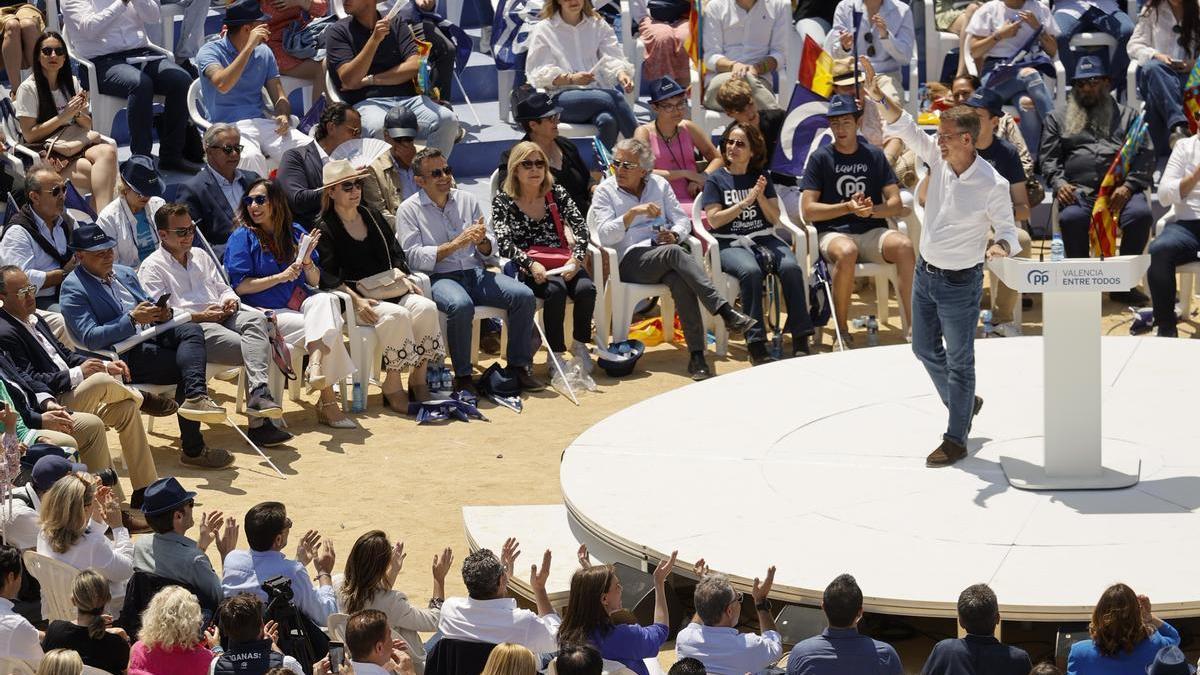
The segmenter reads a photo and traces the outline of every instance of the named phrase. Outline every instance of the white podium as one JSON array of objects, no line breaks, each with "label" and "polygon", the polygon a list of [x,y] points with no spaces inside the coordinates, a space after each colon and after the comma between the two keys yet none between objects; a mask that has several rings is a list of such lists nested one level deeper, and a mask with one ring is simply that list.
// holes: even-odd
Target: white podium
[{"label": "white podium", "polygon": [[987,262],[988,269],[1013,290],[1043,295],[1044,417],[1044,436],[1004,442],[1000,461],[1011,486],[1028,490],[1052,490],[1112,489],[1133,486],[1139,481],[1140,457],[1132,443],[1102,437],[1101,410],[1101,293],[1128,290],[1139,283],[1149,264],[1148,254],[1097,259],[1070,259],[1056,262],[1004,257]]}]

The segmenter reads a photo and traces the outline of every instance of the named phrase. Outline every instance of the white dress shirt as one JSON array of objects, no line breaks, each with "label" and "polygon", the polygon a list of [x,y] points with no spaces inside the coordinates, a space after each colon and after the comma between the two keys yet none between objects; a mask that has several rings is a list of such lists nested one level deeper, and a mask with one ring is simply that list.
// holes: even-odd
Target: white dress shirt
[{"label": "white dress shirt", "polygon": [[32,549],[37,546],[37,541],[41,528],[38,512],[40,501],[31,482],[21,487],[14,488],[12,492],[24,495],[32,502],[32,507],[23,499],[10,497],[12,505],[10,519],[8,504],[0,501],[0,524],[7,543],[22,551]]},{"label": "white dress shirt", "polygon": [[704,664],[706,672],[713,675],[744,675],[748,673],[759,673],[775,663],[782,655],[782,640],[779,633],[772,630],[764,631],[761,636],[753,633],[741,633],[734,627],[712,627],[693,622],[680,631],[676,639],[676,651],[678,658],[695,658]]},{"label": "white dress shirt", "polygon": [[119,616],[123,601],[126,583],[133,573],[132,555],[134,546],[126,527],[112,527],[113,540],[109,540],[104,534],[106,526],[92,521],[81,538],[70,549],[63,553],[54,552],[43,533],[39,533],[36,549],[38,553],[65,563],[78,570],[93,568],[108,581],[112,598],[106,606],[106,613]]},{"label": "white dress shirt", "polygon": [[[906,67],[914,58],[915,35],[912,12],[908,6],[898,0],[883,0],[878,12],[887,26],[887,36],[883,38],[869,20],[864,0],[842,0],[836,8],[831,29],[827,35],[825,48],[835,59],[853,55],[853,50],[843,49],[840,38],[842,32],[854,34],[853,11],[863,13],[858,34],[858,54],[867,56],[869,47],[875,46],[875,55],[869,58],[876,71],[880,73],[891,73]],[[867,35],[872,35],[871,42],[867,42]]]},{"label": "white dress shirt", "polygon": [[220,305],[229,300],[238,300],[238,296],[224,279],[212,258],[206,253],[195,248],[188,251],[186,267],[178,262],[170,253],[160,247],[148,256],[137,272],[138,278],[147,294],[154,299],[165,293],[172,293],[168,305],[178,311],[192,313],[204,310],[213,305]]},{"label": "white dress shirt", "polygon": [[[619,85],[618,76],[622,73],[633,79],[633,66],[625,58],[624,53],[612,27],[599,15],[589,17],[585,15],[576,26],[564,22],[557,12],[553,17],[535,23],[530,39],[526,63],[527,78],[535,87],[552,92],[568,88],[611,88]],[[594,83],[585,87],[573,86],[556,86],[553,82],[558,76],[577,72],[591,72],[596,78]]]},{"label": "white dress shirt", "polygon": [[474,269],[486,265],[492,257],[481,254],[476,246],[465,246],[437,261],[437,246],[451,241],[482,217],[486,227],[486,237],[494,254],[499,249],[490,220],[490,212],[483,211],[474,195],[456,188],[451,190],[444,207],[439,207],[423,189],[402,202],[396,213],[396,237],[414,270],[430,273],[446,273]]},{"label": "white dress shirt", "polygon": [[[23,227],[8,226],[0,243],[0,264],[11,264],[20,267],[26,274],[32,284],[38,287],[38,296],[53,296],[57,288],[44,286],[46,273],[62,268],[57,260],[42,249]],[[34,219],[38,232],[62,254],[66,254],[68,250],[66,233],[60,218],[53,232],[37,214],[33,213]]]},{"label": "white dress shirt", "polygon": [[597,229],[597,236],[603,246],[616,248],[619,257],[623,257],[627,251],[634,248],[651,246],[655,233],[652,227],[654,220],[644,216],[635,217],[627,230],[624,223],[624,214],[639,204],[656,203],[661,209],[662,217],[682,243],[691,233],[691,218],[680,205],[672,187],[666,178],[648,172],[640,197],[620,188],[614,176],[606,177],[594,190],[590,217]]},{"label": "white dress shirt", "polygon": [[[117,241],[115,263],[137,269],[142,262],[139,256],[136,239],[137,221],[125,198],[119,195],[101,210],[97,217],[96,224],[107,234]],[[154,240],[159,241],[154,215],[165,202],[161,197],[151,197],[144,208]]]},{"label": "white dress shirt", "polygon": [[[990,0],[978,9],[967,27],[967,34],[981,38],[993,34],[1005,24],[1016,21],[1020,24],[1015,36],[997,41],[988,52],[985,58],[998,58],[1007,59],[1016,55],[1035,33],[1034,28],[1019,18],[1019,11],[1027,11],[1033,13],[1041,24],[1048,35],[1058,37],[1059,29],[1048,6],[1041,0],[1027,0],[1021,10],[1011,9],[1001,0]],[[983,63],[976,63],[982,69]]]},{"label": "white dress shirt", "polygon": [[723,57],[739,63],[756,64],[768,57],[774,57],[779,72],[787,74],[788,66],[784,57],[788,32],[794,30],[791,23],[792,11],[790,2],[779,0],[756,0],[754,5],[747,11],[738,6],[736,0],[708,0],[704,8],[703,48],[707,70],[706,82],[717,74],[717,62]]},{"label": "white dress shirt", "polygon": [[[52,344],[42,332],[37,329],[38,316],[35,312],[29,316],[27,320],[21,322],[25,328],[57,367],[63,371],[68,371],[71,389],[77,388],[84,378],[81,366],[69,367]],[[53,398],[53,395],[40,391],[36,396],[39,403]]]},{"label": "white dress shirt", "polygon": [[62,0],[60,6],[63,16],[64,30],[69,36],[72,52],[76,55],[88,59],[129,50],[147,47],[151,43],[144,31],[145,24],[161,24],[160,4],[153,0]]},{"label": "white dress shirt", "polygon": [[1162,53],[1171,58],[1185,61],[1193,58],[1178,42],[1179,34],[1174,32],[1177,24],[1174,14],[1166,2],[1155,8],[1143,8],[1137,19],[1133,32],[1126,46],[1129,58],[1140,66],[1145,66],[1158,53]]},{"label": "white dress shirt", "polygon": [[391,675],[389,671],[373,663],[370,663],[350,660],[350,663],[355,675]]},{"label": "white dress shirt", "polygon": [[1157,197],[1160,203],[1166,208],[1175,207],[1175,220],[1200,220],[1200,186],[1195,187],[1186,195],[1181,195],[1181,182],[1200,165],[1200,137],[1192,136],[1178,141],[1171,153],[1158,185]]},{"label": "white dress shirt", "polygon": [[[411,603],[402,591],[390,590],[377,590],[363,608],[381,611],[386,614],[394,636],[404,639],[409,646],[409,652],[416,674],[423,675],[427,655],[418,632],[432,632],[437,630],[441,610],[418,607]],[[344,584],[344,574],[338,574],[333,577],[332,584],[339,603],[339,609],[345,612],[345,597],[342,592]]]},{"label": "white dress shirt", "polygon": [[498,644],[505,642],[520,644],[536,653],[551,653],[558,649],[557,635],[561,619],[556,613],[540,616],[531,611],[519,608],[514,598],[501,598],[486,600],[477,600],[467,597],[453,597],[445,600],[441,610],[439,629],[444,637],[448,638]]},{"label": "white dress shirt", "polygon": [[935,138],[919,129],[907,111],[896,122],[885,126],[885,133],[897,137],[930,167],[928,196],[919,248],[922,260],[945,270],[967,269],[983,262],[991,232],[994,227],[996,241],[1007,241],[1011,253],[1021,250],[1014,221],[1009,183],[985,160],[976,153],[974,163],[959,176],[942,157]]},{"label": "white dress shirt", "polygon": [[40,639],[37,629],[23,617],[13,610],[13,602],[6,598],[0,598],[0,658],[6,657],[20,659],[28,663],[35,668],[44,655],[40,643]]}]

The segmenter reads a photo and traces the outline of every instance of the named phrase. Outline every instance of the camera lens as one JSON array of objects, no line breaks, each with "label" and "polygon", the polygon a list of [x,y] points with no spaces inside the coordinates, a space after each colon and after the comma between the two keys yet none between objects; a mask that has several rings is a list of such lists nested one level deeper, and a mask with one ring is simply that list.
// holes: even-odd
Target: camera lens
[{"label": "camera lens", "polygon": [[109,487],[114,486],[117,482],[117,476],[114,469],[108,468],[96,473],[96,474],[100,479],[102,485]]}]

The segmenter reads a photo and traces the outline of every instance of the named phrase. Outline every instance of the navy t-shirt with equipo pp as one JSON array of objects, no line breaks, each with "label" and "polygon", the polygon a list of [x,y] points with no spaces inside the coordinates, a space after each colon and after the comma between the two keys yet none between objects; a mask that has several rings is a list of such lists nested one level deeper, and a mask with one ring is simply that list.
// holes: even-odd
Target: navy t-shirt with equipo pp
[{"label": "navy t-shirt with equipo pp", "polygon": [[[733,175],[724,167],[707,176],[701,199],[705,206],[715,204],[725,209],[746,198],[755,185],[760,176],[766,176],[765,172],[748,171],[740,175]],[[751,236],[757,232],[773,230],[774,225],[768,221],[757,201],[741,211],[734,220],[720,228],[713,228],[712,232],[722,246],[730,245],[738,236]],[[776,193],[773,185],[768,177],[764,191],[766,198],[776,198]]]},{"label": "navy t-shirt with equipo pp", "polygon": [[[832,143],[816,150],[809,156],[800,185],[801,190],[814,190],[820,193],[818,201],[825,204],[835,204],[845,202],[859,192],[870,198],[875,205],[883,204],[883,190],[885,186],[899,183],[882,150],[866,143],[860,139],[856,151],[851,154],[844,154],[837,151]],[[863,218],[850,213],[833,219],[812,223],[819,233],[832,231],[850,234],[862,234],[879,227],[887,227],[886,219],[879,218]]]}]

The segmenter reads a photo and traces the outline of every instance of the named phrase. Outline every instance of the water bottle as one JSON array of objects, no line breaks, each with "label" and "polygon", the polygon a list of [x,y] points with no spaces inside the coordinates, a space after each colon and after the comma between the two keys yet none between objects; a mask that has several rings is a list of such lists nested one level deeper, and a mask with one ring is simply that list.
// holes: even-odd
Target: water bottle
[{"label": "water bottle", "polygon": [[771,340],[770,347],[770,353],[774,358],[778,360],[783,358],[783,337],[781,333],[776,333]]},{"label": "water bottle", "polygon": [[992,312],[987,309],[981,311],[980,318],[983,328],[983,337],[988,338],[994,332],[993,325],[993,319]]},{"label": "water bottle", "polygon": [[878,346],[878,323],[875,315],[869,315],[866,322],[867,334],[867,346]]},{"label": "water bottle", "polygon": [[1062,261],[1065,257],[1065,250],[1061,234],[1056,232],[1053,236],[1050,247],[1050,258],[1052,262]]},{"label": "water bottle", "polygon": [[440,390],[447,393],[453,392],[454,387],[452,374],[451,373],[451,369],[445,366],[441,366],[441,383]]},{"label": "water bottle", "polygon": [[359,382],[355,382],[353,385],[353,391],[351,412],[360,413],[365,411],[366,402],[365,404],[363,385]]}]

